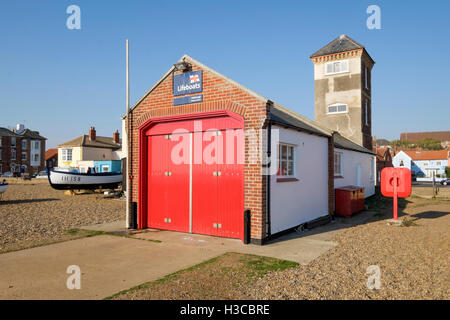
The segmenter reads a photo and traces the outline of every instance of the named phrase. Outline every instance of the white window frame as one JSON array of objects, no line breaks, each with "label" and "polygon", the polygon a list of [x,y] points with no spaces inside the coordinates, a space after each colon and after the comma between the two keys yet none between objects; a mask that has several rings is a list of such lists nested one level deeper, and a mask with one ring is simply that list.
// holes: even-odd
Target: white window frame
[{"label": "white window frame", "polygon": [[[342,60],[332,61],[325,64],[325,75],[331,75],[344,73],[348,73],[349,71],[349,61],[347,58],[346,60]],[[346,68],[345,70],[335,71],[335,65],[339,63],[341,67],[344,62],[346,66]],[[328,67],[329,65],[333,65],[333,70],[332,72],[328,72]]]},{"label": "white window frame", "polygon": [[27,152],[22,152],[22,156],[21,160],[27,160]]},{"label": "white window frame", "polygon": [[40,148],[40,141],[34,141],[34,149],[39,150]]},{"label": "white window frame", "polygon": [[34,156],[33,161],[36,162],[40,162],[40,155],[38,154],[34,154]]},{"label": "white window frame", "polygon": [[[62,161],[72,161],[72,149],[70,148],[64,148],[66,149],[62,149]],[[70,151],[70,160],[69,157],[69,149]]]},{"label": "white window frame", "polygon": [[2,140],[3,140],[1,136],[0,137],[0,147],[2,147]]},{"label": "white window frame", "polygon": [[[335,178],[336,177],[343,177],[343,152],[335,151],[334,154],[334,167],[333,169]],[[336,156],[338,156],[339,162],[339,172],[336,172]]]},{"label": "white window frame", "polygon": [[16,160],[17,156],[17,151],[15,147],[13,148],[11,148],[11,153],[10,160]]},{"label": "white window frame", "polygon": [[[333,103],[335,104],[328,105],[327,108],[327,114],[343,114],[348,113],[348,105],[344,103]],[[345,111],[341,111],[331,112],[329,110],[330,107],[333,107],[336,106],[336,111],[338,106],[345,106]]]},{"label": "white window frame", "polygon": [[365,88],[368,89],[368,74],[369,70],[367,66],[365,65],[364,64],[365,72]]},{"label": "white window frame", "polygon": [[[296,145],[285,143],[280,142],[279,144],[278,142],[277,167],[277,177],[280,178],[296,178],[296,171],[297,173],[296,163],[297,159],[296,158]],[[292,162],[292,171],[293,171],[291,175],[283,175],[281,171],[282,163],[284,160],[286,163],[286,168],[289,168],[288,164]],[[287,147],[287,155],[289,154],[289,148],[293,148],[291,150],[292,156],[292,160],[289,160],[287,156],[286,159],[281,159],[281,155],[282,155],[281,149],[283,146]]]},{"label": "white window frame", "polygon": [[17,138],[13,137],[11,139],[11,147],[16,147],[16,139]]},{"label": "white window frame", "polygon": [[22,140],[22,150],[26,150],[27,148],[27,141],[26,140]]},{"label": "white window frame", "polygon": [[[108,165],[102,165],[102,172],[106,172],[110,172],[110,166]],[[105,170],[106,168],[106,171]]]}]

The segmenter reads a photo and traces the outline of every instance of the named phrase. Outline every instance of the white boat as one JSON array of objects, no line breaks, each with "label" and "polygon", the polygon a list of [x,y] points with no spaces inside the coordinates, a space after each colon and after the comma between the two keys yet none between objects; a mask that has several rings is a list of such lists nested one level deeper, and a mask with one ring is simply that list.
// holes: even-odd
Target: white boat
[{"label": "white boat", "polygon": [[103,173],[84,173],[65,171],[53,170],[49,170],[48,178],[51,186],[55,189],[62,190],[74,190],[97,189],[114,189],[118,187],[122,181],[122,173],[109,172]]},{"label": "white boat", "polygon": [[8,183],[5,182],[5,180],[1,183],[0,184],[0,194],[2,194],[6,191],[8,187]]}]

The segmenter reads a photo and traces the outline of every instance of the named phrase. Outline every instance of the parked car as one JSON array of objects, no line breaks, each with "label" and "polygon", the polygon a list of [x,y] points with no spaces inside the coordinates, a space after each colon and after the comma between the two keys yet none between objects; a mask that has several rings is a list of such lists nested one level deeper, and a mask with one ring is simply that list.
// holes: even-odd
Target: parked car
[{"label": "parked car", "polygon": [[439,182],[443,185],[450,185],[450,178],[446,178],[442,180]]},{"label": "parked car", "polygon": [[10,177],[14,177],[14,174],[12,172],[8,171],[9,172],[5,172],[3,175],[3,177],[9,178]]},{"label": "parked car", "polygon": [[40,171],[37,175],[36,177],[37,179],[42,178],[47,178],[48,176],[47,171]]}]

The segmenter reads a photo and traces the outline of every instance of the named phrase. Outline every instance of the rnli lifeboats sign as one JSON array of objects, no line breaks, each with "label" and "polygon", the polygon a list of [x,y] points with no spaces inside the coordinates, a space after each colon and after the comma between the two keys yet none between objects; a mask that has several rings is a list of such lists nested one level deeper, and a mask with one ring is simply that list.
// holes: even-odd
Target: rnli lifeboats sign
[{"label": "rnli lifeboats sign", "polygon": [[202,92],[202,70],[198,70],[200,71],[195,71],[174,75],[173,80],[173,96],[177,96],[195,93]]}]

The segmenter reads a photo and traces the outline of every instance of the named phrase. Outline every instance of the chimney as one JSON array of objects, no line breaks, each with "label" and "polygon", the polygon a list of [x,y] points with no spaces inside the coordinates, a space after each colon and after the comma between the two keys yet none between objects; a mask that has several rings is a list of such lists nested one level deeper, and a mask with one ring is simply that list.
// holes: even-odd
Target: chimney
[{"label": "chimney", "polygon": [[113,133],[113,138],[114,142],[118,144],[120,141],[119,137],[119,133],[117,129],[116,132]]},{"label": "chimney", "polygon": [[16,127],[16,129],[12,131],[18,134],[20,134],[24,131],[25,127],[23,124],[17,124]]},{"label": "chimney", "polygon": [[89,134],[89,138],[91,141],[95,141],[96,139],[96,132],[95,127],[90,127]]}]

